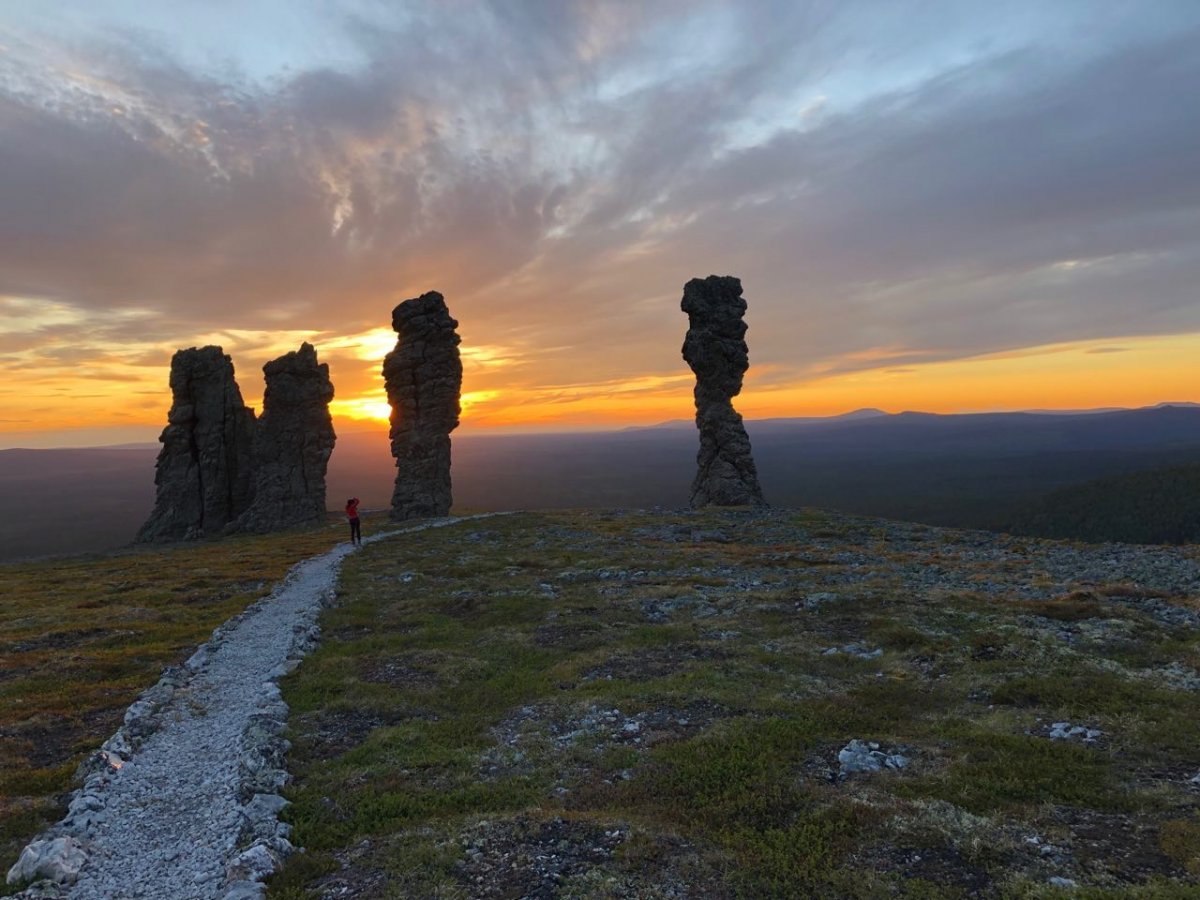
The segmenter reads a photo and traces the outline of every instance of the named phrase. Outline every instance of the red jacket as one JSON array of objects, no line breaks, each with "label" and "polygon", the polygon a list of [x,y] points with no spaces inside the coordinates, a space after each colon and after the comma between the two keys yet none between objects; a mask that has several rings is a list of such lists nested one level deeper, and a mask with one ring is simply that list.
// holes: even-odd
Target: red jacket
[{"label": "red jacket", "polygon": [[359,501],[355,499],[348,502],[345,509],[347,517],[352,520],[357,519],[358,517],[358,509]]}]

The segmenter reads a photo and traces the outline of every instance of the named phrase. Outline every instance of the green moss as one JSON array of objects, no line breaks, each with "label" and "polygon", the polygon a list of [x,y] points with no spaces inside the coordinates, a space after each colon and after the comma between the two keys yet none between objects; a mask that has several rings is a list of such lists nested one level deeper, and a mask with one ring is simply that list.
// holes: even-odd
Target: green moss
[{"label": "green moss", "polygon": [[1194,819],[1166,821],[1161,827],[1159,834],[1159,843],[1164,853],[1194,876],[1200,877],[1200,820]]},{"label": "green moss", "polygon": [[1125,809],[1134,801],[1121,790],[1114,777],[1110,760],[1096,750],[1034,736],[1006,734],[970,729],[947,729],[956,731],[951,762],[944,773],[896,786],[898,792],[907,795],[936,797],[975,813],[1016,812],[1021,807],[1050,802],[1104,809]]},{"label": "green moss", "polygon": [[100,555],[0,566],[0,595],[5,599],[0,633],[0,751],[6,762],[0,774],[0,859],[5,869],[42,821],[60,816],[59,797],[71,788],[76,765],[119,726],[124,708],[157,679],[164,666],[181,663],[220,624],[269,591],[291,565],[333,546],[342,534],[320,529],[159,548],[141,548]]}]

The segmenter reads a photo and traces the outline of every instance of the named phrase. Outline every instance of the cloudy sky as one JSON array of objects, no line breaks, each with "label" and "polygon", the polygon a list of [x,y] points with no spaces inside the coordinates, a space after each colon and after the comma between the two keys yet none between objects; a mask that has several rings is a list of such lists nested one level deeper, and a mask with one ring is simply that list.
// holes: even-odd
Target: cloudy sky
[{"label": "cloudy sky", "polygon": [[340,418],[379,414],[392,306],[432,288],[444,293],[463,334],[467,427],[582,427],[689,417],[692,379],[678,352],[687,323],[678,306],[684,281],[712,273],[740,276],[749,306],[751,369],[738,407],[750,417],[838,413],[859,406],[936,411],[1125,405],[1200,398],[1193,386],[1200,349],[1200,7],[1194,0],[981,2],[973,0],[736,0],[255,1],[213,0],[0,0],[0,446],[154,437],[165,421],[169,359],[176,348],[216,343],[232,354],[246,400],[259,403],[262,363],[308,339],[331,366]]}]

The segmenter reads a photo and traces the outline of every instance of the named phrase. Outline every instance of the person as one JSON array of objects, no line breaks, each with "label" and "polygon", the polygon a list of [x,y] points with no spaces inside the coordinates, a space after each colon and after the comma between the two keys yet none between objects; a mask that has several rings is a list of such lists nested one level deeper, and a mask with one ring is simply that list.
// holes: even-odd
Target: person
[{"label": "person", "polygon": [[347,501],[345,509],[349,524],[352,543],[361,546],[362,542],[361,533],[361,526],[358,511],[358,507],[360,502],[358,498],[352,498]]}]

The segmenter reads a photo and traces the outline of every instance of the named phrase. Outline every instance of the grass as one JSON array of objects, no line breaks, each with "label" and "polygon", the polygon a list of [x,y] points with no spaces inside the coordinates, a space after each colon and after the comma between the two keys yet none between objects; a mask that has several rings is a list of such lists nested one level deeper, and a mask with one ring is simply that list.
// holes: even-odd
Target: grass
[{"label": "grass", "polygon": [[[968,534],[805,511],[524,513],[407,535],[369,546],[343,565],[339,604],[323,614],[323,643],[283,685],[292,713],[288,817],[303,848],[270,883],[270,896],[292,900],[342,892],[375,897],[559,896],[564,897],[1063,897],[1049,877],[1070,877],[1083,897],[1184,898],[1200,890],[1200,803],[1190,784],[1200,737],[1200,700],[1186,679],[1200,664],[1200,637],[1138,605],[1146,587],[1127,581],[1081,587],[1053,571],[1057,544],[992,537],[984,548]],[[0,567],[0,749],[13,764],[0,769],[3,852],[10,862],[22,843],[58,815],[78,761],[116,728],[127,704],[225,620],[265,593],[294,563],[342,539],[339,529]],[[903,770],[841,777],[837,753],[852,739],[871,741],[910,760]],[[1048,739],[1048,725],[1060,720],[1103,731],[1091,745]]]},{"label": "grass", "polygon": [[0,858],[6,871],[25,842],[62,814],[61,796],[73,787],[72,776],[81,760],[119,727],[125,708],[170,665],[182,663],[216,626],[264,595],[296,562],[327,549],[343,537],[340,530],[321,529],[166,547],[143,547],[115,553],[0,565],[0,754],[6,762],[0,769]]},{"label": "grass", "polygon": [[[519,514],[374,545],[343,569],[341,604],[324,615],[325,642],[284,684],[293,712],[289,818],[305,851],[271,881],[270,897],[301,898],[346,888],[382,896],[519,896],[543,889],[562,897],[771,896],[1057,896],[1050,875],[1070,876],[1095,896],[1173,897],[1196,891],[1196,796],[1185,786],[1200,719],[1196,696],[1120,660],[1185,665],[1196,660],[1197,638],[1154,622],[1115,592],[1078,593],[1029,558],[1054,548],[1028,539],[996,562],[972,560],[956,535],[809,512],[729,513],[687,514],[691,537],[681,538],[673,514],[611,513]],[[902,771],[839,778],[837,752],[853,738],[875,742],[912,760]],[[1094,746],[1048,739],[1046,724],[1063,719],[1101,729],[1106,737]],[[953,584],[919,577],[934,556]],[[885,651],[866,659],[839,650],[853,644]],[[1064,645],[1062,628],[1081,629],[1087,639]],[[1098,840],[1106,862],[1100,867],[1086,857]],[[1103,641],[1109,633],[1121,635],[1119,654]],[[1061,855],[1042,854],[1039,845],[1067,847]]]}]

